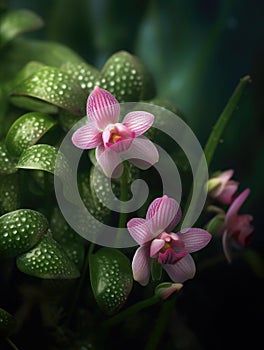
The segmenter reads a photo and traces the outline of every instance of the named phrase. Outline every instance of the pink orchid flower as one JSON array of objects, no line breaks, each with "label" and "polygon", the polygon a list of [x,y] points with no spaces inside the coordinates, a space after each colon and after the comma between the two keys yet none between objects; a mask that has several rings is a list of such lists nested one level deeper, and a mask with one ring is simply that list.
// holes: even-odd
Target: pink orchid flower
[{"label": "pink orchid flower", "polygon": [[157,149],[151,141],[141,135],[150,128],[154,120],[154,116],[146,111],[132,111],[125,116],[122,122],[118,122],[120,111],[120,105],[114,96],[109,92],[96,86],[89,96],[87,102],[87,108],[88,124],[75,131],[72,137],[72,141],[75,146],[82,149],[91,149],[96,148],[96,158],[106,177],[119,177],[122,173],[123,168],[121,164],[122,160],[120,156],[124,156],[140,168],[145,169],[157,162],[159,157]]},{"label": "pink orchid flower", "polygon": [[229,205],[233,202],[234,198],[234,195],[237,190],[239,183],[233,180],[229,180],[232,178],[234,171],[231,169],[221,173],[221,174],[216,177],[212,178],[208,181],[208,186],[214,186],[213,190],[209,192],[210,196],[215,199],[217,199],[220,203],[224,204]]},{"label": "pink orchid flower", "polygon": [[225,255],[228,261],[231,262],[231,249],[233,245],[242,247],[246,245],[250,242],[254,228],[250,223],[254,218],[250,215],[246,214],[238,215],[238,212],[243,203],[244,203],[250,192],[250,190],[246,189],[235,199],[229,208],[226,214],[224,226],[222,230],[222,234],[223,247]]},{"label": "pink orchid flower", "polygon": [[193,228],[186,229],[182,232],[173,233],[172,230],[181,219],[181,211],[179,206],[175,199],[165,196],[155,199],[150,205],[146,215],[146,219],[138,218],[133,218],[127,223],[127,227],[131,235],[140,246],[135,253],[132,263],[132,267],[134,279],[144,286],[148,283],[150,275],[150,269],[151,259],[156,259],[168,274],[172,281],[180,283],[195,276],[195,264],[193,259],[189,253],[199,250],[206,246],[211,239],[211,235],[203,229]]}]

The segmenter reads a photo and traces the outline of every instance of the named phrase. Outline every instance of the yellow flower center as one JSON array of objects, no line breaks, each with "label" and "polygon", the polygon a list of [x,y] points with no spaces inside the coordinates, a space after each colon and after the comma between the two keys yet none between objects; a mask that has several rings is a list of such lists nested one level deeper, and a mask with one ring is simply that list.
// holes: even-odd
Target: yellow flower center
[{"label": "yellow flower center", "polygon": [[121,136],[117,134],[113,133],[112,135],[111,133],[111,136],[109,140],[109,142],[113,144],[120,140],[121,138],[122,140],[122,136]]},{"label": "yellow flower center", "polygon": [[166,242],[164,246],[161,248],[160,252],[164,253],[165,251],[171,248],[171,245],[170,244]]}]

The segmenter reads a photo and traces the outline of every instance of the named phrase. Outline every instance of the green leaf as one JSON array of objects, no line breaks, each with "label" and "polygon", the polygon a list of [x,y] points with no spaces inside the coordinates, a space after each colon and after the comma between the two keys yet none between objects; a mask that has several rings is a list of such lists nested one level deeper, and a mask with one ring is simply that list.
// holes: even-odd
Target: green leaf
[{"label": "green leaf", "polygon": [[98,74],[99,76],[99,71],[94,67],[88,64],[83,62],[78,64],[70,63],[72,62],[68,62],[60,67],[64,70],[73,77],[72,78],[76,80],[81,88],[85,93],[88,96],[93,89],[97,80]]},{"label": "green leaf", "polygon": [[0,215],[4,214],[8,212],[13,211],[19,208],[20,202],[20,190],[19,185],[18,178],[17,174],[10,174],[12,175],[7,175],[0,178]]},{"label": "green leaf", "polygon": [[159,281],[161,279],[162,273],[162,268],[161,264],[158,263],[157,259],[151,259],[151,274],[153,281]]},{"label": "green leaf", "polygon": [[16,164],[17,163],[15,159],[9,154],[4,143],[0,141],[0,174],[11,174],[16,172],[17,171]]},{"label": "green leaf", "polygon": [[38,142],[38,141],[47,131],[53,127],[56,123],[49,115],[42,113],[34,112],[30,112],[22,116],[13,123],[8,132],[6,138],[6,146],[9,152],[13,155],[19,157],[25,149],[34,144]]},{"label": "green leaf", "polygon": [[4,45],[18,35],[22,33],[34,30],[39,28],[43,26],[43,22],[41,18],[29,10],[21,10],[9,11],[0,18],[0,46]]},{"label": "green leaf", "polygon": [[93,294],[101,310],[108,314],[112,314],[118,311],[126,301],[131,291],[133,284],[133,280],[130,260],[122,253],[119,250],[111,248],[103,248],[90,256],[90,276]]},{"label": "green leaf", "polygon": [[120,51],[111,56],[105,64],[99,76],[97,85],[109,91],[116,97],[119,102],[125,102],[151,99],[155,94],[154,82],[138,58],[124,51]]},{"label": "green leaf", "polygon": [[68,131],[72,128],[74,124],[75,124],[80,120],[80,116],[73,114],[65,110],[61,109],[60,108],[59,115],[59,122],[63,130],[67,132]]},{"label": "green leaf", "polygon": [[4,337],[8,337],[11,333],[12,334],[16,327],[17,323],[15,318],[9,313],[5,310],[1,308],[0,309],[0,336]]},{"label": "green leaf", "polygon": [[58,151],[55,147],[49,145],[43,144],[38,144],[30,147],[25,150],[22,154],[17,164],[17,168],[25,169],[29,169],[42,170],[54,174],[55,164],[56,166],[57,157],[62,157],[59,163],[62,171],[69,171],[66,160],[65,161],[62,155]]},{"label": "green leaf", "polygon": [[32,276],[44,279],[70,279],[79,277],[80,274],[74,263],[72,263],[65,252],[57,242],[49,235],[45,235],[35,248],[22,255],[18,257],[16,262],[19,270],[24,273]]},{"label": "green leaf", "polygon": [[[84,114],[84,109],[87,96],[86,95],[71,75],[60,69],[55,67],[44,66],[25,80],[16,86],[11,93],[11,101],[15,104],[19,103],[19,107],[29,108],[26,97],[31,101],[32,98],[35,99],[46,102],[50,104],[67,110],[75,114],[82,115]],[[22,101],[18,99],[22,97]]]},{"label": "green leaf", "polygon": [[30,249],[37,243],[48,228],[48,223],[45,217],[39,212],[28,209],[21,209],[6,214],[0,217],[0,257],[14,257]]}]

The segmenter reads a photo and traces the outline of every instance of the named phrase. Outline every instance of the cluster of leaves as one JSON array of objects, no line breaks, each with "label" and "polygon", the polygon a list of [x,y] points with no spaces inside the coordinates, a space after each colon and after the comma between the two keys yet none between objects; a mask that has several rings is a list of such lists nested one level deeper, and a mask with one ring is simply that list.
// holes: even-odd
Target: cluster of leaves
[{"label": "cluster of leaves", "polygon": [[[1,71],[0,101],[1,105],[0,124],[0,216],[0,259],[12,262],[15,258],[17,268],[25,274],[42,279],[74,279],[80,277],[80,272],[86,269],[87,262],[85,258],[88,243],[78,236],[68,225],[57,207],[53,187],[53,179],[58,150],[61,141],[70,128],[84,115],[87,97],[96,84],[108,90],[121,102],[150,100],[156,96],[152,77],[138,58],[124,51],[116,53],[109,58],[101,70],[90,65],[68,48],[56,43],[39,41],[18,37],[20,33],[36,29],[42,25],[41,19],[30,11],[5,12],[1,19],[0,34],[1,66],[7,68]],[[89,262],[91,285],[97,304],[105,313],[110,314],[117,312],[127,299],[133,283],[130,260],[117,249],[101,248],[90,256]],[[93,188],[103,183],[103,179],[93,177],[93,157],[90,153],[90,160],[85,158],[85,164],[78,179],[79,190],[86,206],[93,215],[102,221],[109,220],[109,210],[102,205]],[[10,327],[14,324],[6,311],[1,310],[3,321],[0,325],[0,329],[3,334],[9,334]],[[113,188],[118,196],[119,184],[115,183]]]}]

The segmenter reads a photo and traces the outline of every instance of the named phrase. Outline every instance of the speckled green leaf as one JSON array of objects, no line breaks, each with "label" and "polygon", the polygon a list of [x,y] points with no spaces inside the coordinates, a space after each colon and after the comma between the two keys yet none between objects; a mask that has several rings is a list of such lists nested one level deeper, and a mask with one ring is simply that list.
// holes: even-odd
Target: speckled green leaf
[{"label": "speckled green leaf", "polygon": [[16,327],[17,323],[14,317],[4,309],[0,308],[0,336],[7,337],[11,334],[12,334]]},{"label": "speckled green leaf", "polygon": [[107,314],[112,314],[118,311],[126,301],[132,288],[133,280],[130,260],[122,253],[119,250],[111,248],[102,248],[90,257],[90,276],[93,293],[96,300],[100,308]]},{"label": "speckled green leaf", "polygon": [[43,24],[42,19],[31,11],[22,9],[22,10],[9,11],[0,18],[0,46],[4,45],[18,35],[24,32],[31,31],[40,28]]},{"label": "speckled green leaf", "polygon": [[11,156],[7,150],[6,145],[2,142],[0,140],[0,175],[3,174],[11,174],[16,172],[17,170],[16,165],[17,163],[15,159]]},{"label": "speckled green leaf", "polygon": [[[14,88],[11,94],[11,102],[16,103],[21,95],[25,101],[25,96],[30,98],[37,99],[67,110],[75,114],[82,115],[84,114],[86,99],[87,97],[81,88],[72,76],[63,70],[53,67],[44,66]],[[25,103],[24,108],[28,108],[27,102]],[[23,107],[20,102],[19,107]]]},{"label": "speckled green leaf", "polygon": [[19,208],[20,202],[20,189],[17,174],[10,174],[12,175],[8,175],[0,177],[0,215],[2,215],[8,212],[13,211]]},{"label": "speckled green leaf", "polygon": [[73,77],[78,83],[81,88],[85,93],[88,96],[93,89],[97,80],[99,73],[99,71],[94,67],[88,64],[83,62],[83,63],[76,64],[69,62],[66,63],[60,68],[64,70]]},{"label": "speckled green leaf", "polygon": [[155,94],[154,87],[154,83],[151,77],[137,57],[134,56],[124,51],[120,51],[110,57],[103,67],[98,79],[97,85],[109,91],[116,97],[119,102],[124,102],[144,100],[152,98]]},{"label": "speckled green leaf", "polygon": [[0,257],[14,257],[30,249],[37,243],[48,228],[48,223],[45,217],[39,212],[28,209],[21,209],[6,214],[0,217]]},{"label": "speckled green leaf", "polygon": [[79,277],[80,273],[74,263],[70,260],[65,252],[61,246],[49,235],[45,235],[35,248],[22,255],[17,258],[17,266],[20,271],[27,274],[32,276],[37,277],[44,279],[70,279]]},{"label": "speckled green leaf", "polygon": [[82,268],[85,256],[85,246],[80,243],[73,241],[74,242],[61,243],[59,242],[61,246],[67,255],[70,260],[77,266],[79,270]]},{"label": "speckled green leaf", "polygon": [[30,112],[22,116],[13,123],[8,132],[6,138],[6,146],[9,152],[13,155],[19,157],[25,149],[34,144],[50,129],[57,123],[48,115],[43,113],[34,112]]},{"label": "speckled green leaf", "polygon": [[49,145],[43,144],[38,144],[30,147],[25,150],[22,154],[18,161],[17,168],[26,169],[30,169],[41,170],[46,171],[53,174],[55,168],[57,157],[61,156],[60,162],[59,162],[61,169],[57,169],[57,171],[61,170],[61,172],[68,171],[66,160],[64,160],[63,155],[61,155],[55,147]]}]

